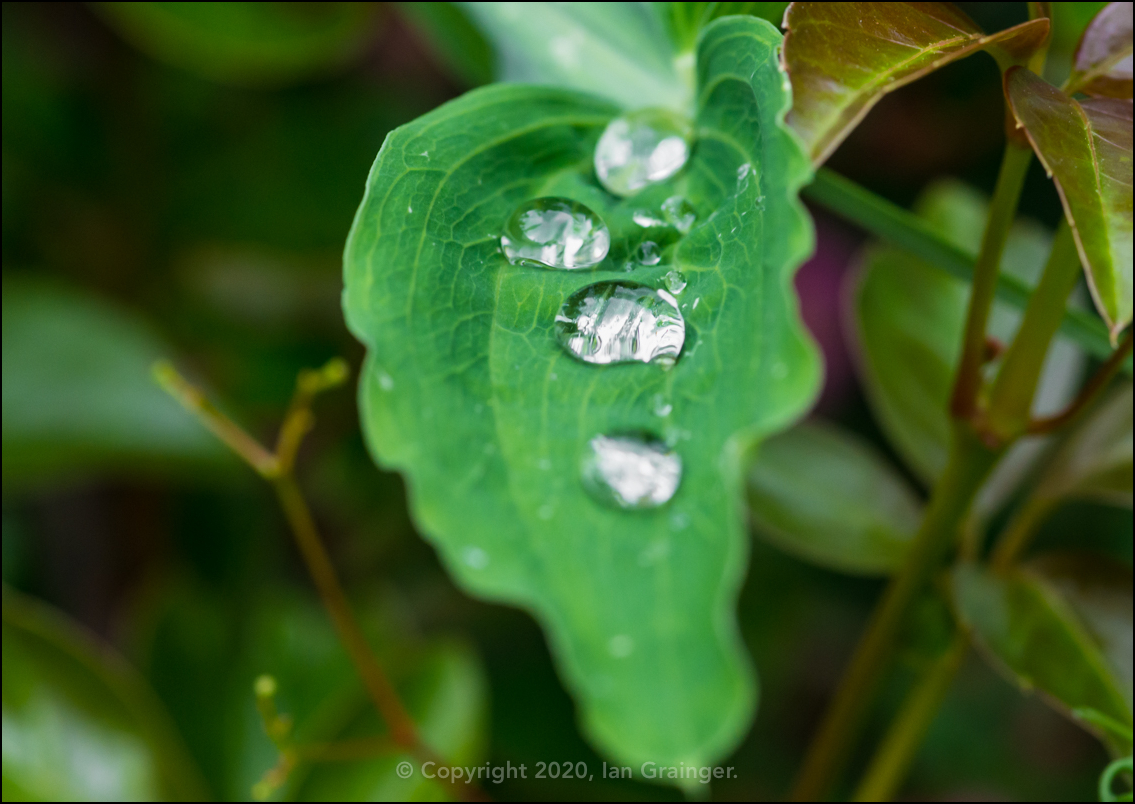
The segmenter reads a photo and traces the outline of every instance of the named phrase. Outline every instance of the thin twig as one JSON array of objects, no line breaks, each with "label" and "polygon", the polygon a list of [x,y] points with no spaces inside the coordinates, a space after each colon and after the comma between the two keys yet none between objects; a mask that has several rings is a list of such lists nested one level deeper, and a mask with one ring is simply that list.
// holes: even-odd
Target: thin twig
[{"label": "thin twig", "polygon": [[1052,416],[1033,420],[1029,423],[1027,432],[1034,435],[1051,433],[1069,424],[1095,400],[1099,393],[1103,391],[1119,371],[1132,351],[1132,328],[1129,327],[1124,339],[1108,359],[1084,386],[1074,401],[1064,410]]}]

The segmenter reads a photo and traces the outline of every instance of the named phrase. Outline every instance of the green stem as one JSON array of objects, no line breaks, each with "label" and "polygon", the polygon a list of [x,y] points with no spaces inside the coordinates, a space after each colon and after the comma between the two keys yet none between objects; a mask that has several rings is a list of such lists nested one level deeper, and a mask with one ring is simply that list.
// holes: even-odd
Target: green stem
[{"label": "green stem", "polygon": [[1132,352],[1132,330],[1129,326],[1125,337],[1113,354],[1096,372],[1073,401],[1060,413],[1047,417],[1030,421],[1028,428],[1029,434],[1045,434],[1060,429],[1073,421],[1088,408],[1108,385]]},{"label": "green stem", "polygon": [[1018,331],[1004,357],[1001,368],[990,391],[986,425],[990,434],[1002,441],[1013,440],[1027,431],[1035,391],[1052,339],[1057,331],[1066,302],[1080,275],[1080,259],[1071,230],[1066,220],[1062,220],[1055,237],[1050,255],[1039,283],[1030,301]]},{"label": "green stem", "polygon": [[1002,452],[985,446],[965,422],[954,425],[949,461],[935,488],[921,526],[903,566],[893,578],[876,608],[806,756],[792,796],[795,801],[815,801],[826,793],[841,769],[882,675],[888,665],[899,629],[910,604],[954,544],[975,495]]},{"label": "green stem", "polygon": [[974,265],[974,274],[961,355],[951,400],[951,411],[956,419],[972,419],[977,410],[978,396],[982,382],[981,370],[985,360],[987,323],[994,299],[1003,251],[1017,208],[1026,173],[1032,157],[1032,148],[1024,148],[1010,141],[1006,144],[999,174],[989,209],[980,250]]},{"label": "green stem", "polygon": [[907,697],[875,753],[854,796],[855,801],[889,801],[901,784],[923,738],[961,666],[968,649],[968,638],[959,631],[946,653],[935,661]]},{"label": "green stem", "polygon": [[1016,512],[1000,538],[989,561],[995,570],[1006,570],[1025,550],[1038,528],[1058,500],[1046,495],[1033,494]]},{"label": "green stem", "polygon": [[[914,255],[932,267],[963,281],[970,282],[974,275],[974,256],[945,239],[928,221],[886,200],[827,168],[819,168],[812,184],[802,190],[805,197],[864,229],[880,239]],[[1106,360],[1113,351],[1107,328],[1098,318],[1085,310],[1070,308],[1065,311],[1060,332],[1091,355]],[[1024,282],[1003,272],[997,279],[996,290],[997,298],[1020,309],[1026,308],[1032,291]],[[1129,376],[1132,372],[1132,362],[1129,356],[1122,369]]]}]

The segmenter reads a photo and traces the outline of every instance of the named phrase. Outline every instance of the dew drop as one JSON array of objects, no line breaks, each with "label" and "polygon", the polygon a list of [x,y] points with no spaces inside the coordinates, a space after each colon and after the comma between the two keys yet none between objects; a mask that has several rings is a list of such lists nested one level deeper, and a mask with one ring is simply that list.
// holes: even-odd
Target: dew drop
[{"label": "dew drop", "polygon": [[667,272],[664,277],[664,281],[669,292],[674,295],[678,295],[687,287],[687,283],[683,275],[678,270],[674,269]]},{"label": "dew drop", "polygon": [[681,196],[672,196],[664,201],[661,207],[664,216],[667,222],[683,234],[688,233],[696,220],[696,212],[691,203]]},{"label": "dew drop", "polygon": [[603,282],[588,286],[576,292],[565,301],[555,319],[558,340],[567,352],[584,362],[602,365],[635,361],[673,365],[682,349],[685,337],[685,323],[674,299],[669,293],[630,283],[616,282]]},{"label": "dew drop", "polygon": [[635,211],[632,216],[635,223],[639,226],[644,228],[661,227],[667,226],[667,221],[654,215],[651,211],[639,209]]},{"label": "dew drop", "polygon": [[643,433],[619,435],[601,435],[590,439],[582,463],[582,478],[585,489],[599,502],[623,509],[637,509],[657,507],[667,502],[674,496],[681,479],[682,469],[680,456],[656,438]]},{"label": "dew drop", "polygon": [[490,562],[489,555],[482,548],[474,546],[466,546],[462,552],[462,559],[466,565],[474,569],[484,569]]},{"label": "dew drop", "polygon": [[655,415],[661,417],[665,417],[669,416],[673,409],[673,405],[667,402],[665,396],[661,393],[655,393],[652,399],[652,410]]},{"label": "dew drop", "polygon": [[689,156],[689,126],[682,118],[670,111],[659,109],[643,109],[614,119],[605,129],[596,146],[594,161],[597,178],[608,191],[619,196],[628,196],[652,183],[662,181],[676,174],[685,164]]},{"label": "dew drop", "polygon": [[523,204],[510,217],[501,238],[501,244],[506,257],[512,264],[571,270],[589,268],[596,265],[606,257],[610,246],[610,232],[600,217],[583,204],[564,198],[540,198]]},{"label": "dew drop", "polygon": [[644,241],[636,250],[633,258],[631,262],[631,268],[635,265],[641,265],[650,266],[658,264],[661,260],[661,251],[658,245],[651,241]]},{"label": "dew drop", "polygon": [[378,380],[380,388],[385,391],[389,391],[393,389],[394,385],[394,379],[385,373],[379,373]]},{"label": "dew drop", "polygon": [[608,642],[608,650],[611,656],[615,658],[625,658],[631,655],[634,649],[634,641],[630,636],[623,634],[612,636]]}]

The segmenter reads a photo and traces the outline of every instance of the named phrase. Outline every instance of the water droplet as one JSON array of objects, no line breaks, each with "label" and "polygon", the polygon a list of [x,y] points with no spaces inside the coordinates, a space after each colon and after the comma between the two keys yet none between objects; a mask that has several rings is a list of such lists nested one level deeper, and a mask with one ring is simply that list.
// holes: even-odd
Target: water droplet
[{"label": "water droplet", "polygon": [[546,458],[541,458],[538,462],[538,468],[544,471],[549,471],[552,467],[552,463],[550,459]]},{"label": "water droplet", "polygon": [[408,205],[407,209],[407,213],[412,213],[412,205]]},{"label": "water droplet", "polygon": [[567,352],[582,361],[599,365],[635,361],[673,365],[682,349],[685,337],[685,323],[672,296],[667,292],[629,283],[615,282],[602,282],[582,288],[565,301],[555,319],[558,339]]},{"label": "water droplet", "polygon": [[394,379],[385,373],[380,373],[378,377],[378,381],[381,389],[385,391],[389,391],[393,389],[394,385]]},{"label": "water droplet", "polygon": [[597,178],[608,191],[619,196],[628,196],[648,185],[671,177],[683,167],[689,156],[689,126],[682,118],[670,111],[659,109],[644,109],[613,119],[603,133],[596,147],[594,161]]},{"label": "water droplet", "polygon": [[490,562],[489,555],[482,548],[474,546],[466,546],[462,552],[462,559],[466,565],[474,569],[484,569]]},{"label": "water droplet", "polygon": [[639,566],[645,567],[659,562],[670,554],[670,542],[666,539],[660,539],[653,542],[639,554],[638,559]]},{"label": "water droplet", "polygon": [[554,506],[549,503],[544,505],[543,505],[538,509],[537,514],[540,519],[546,521],[551,520],[554,515]]},{"label": "water droplet", "polygon": [[600,217],[583,204],[563,198],[540,198],[526,203],[519,207],[508,220],[501,242],[505,255],[512,264],[573,270],[593,267],[606,258],[610,245],[610,232]]},{"label": "water droplet", "polygon": [[668,271],[664,277],[664,281],[668,290],[671,294],[678,295],[686,288],[687,283],[683,275],[677,269]]},{"label": "water droplet", "polygon": [[664,201],[661,207],[664,216],[667,222],[683,234],[687,234],[696,220],[696,212],[691,204],[683,196],[672,196]]},{"label": "water droplet", "polygon": [[654,215],[651,211],[639,209],[635,211],[632,216],[635,223],[639,226],[644,228],[663,227],[667,225],[667,221]]},{"label": "water droplet", "polygon": [[652,399],[652,410],[654,414],[660,417],[665,417],[669,416],[673,409],[673,405],[667,402],[665,396],[661,393],[655,393]]},{"label": "water droplet", "polygon": [[674,512],[670,518],[670,522],[672,530],[682,530],[689,526],[690,522],[690,518],[687,513],[679,512]]},{"label": "water droplet", "polygon": [[585,488],[597,501],[623,509],[650,508],[664,504],[672,498],[680,484],[682,470],[680,457],[657,438],[643,434],[601,435],[590,440],[582,465],[582,477]]},{"label": "water droplet", "polygon": [[696,298],[693,304],[693,309],[696,309],[698,305],[700,302],[700,297]]},{"label": "water droplet", "polygon": [[658,264],[661,260],[661,252],[657,244],[651,241],[644,241],[636,250],[632,263],[633,264],[650,266]]},{"label": "water droplet", "polygon": [[634,651],[634,640],[629,636],[624,634],[620,634],[611,637],[608,643],[608,650],[611,656],[615,658],[626,658]]}]

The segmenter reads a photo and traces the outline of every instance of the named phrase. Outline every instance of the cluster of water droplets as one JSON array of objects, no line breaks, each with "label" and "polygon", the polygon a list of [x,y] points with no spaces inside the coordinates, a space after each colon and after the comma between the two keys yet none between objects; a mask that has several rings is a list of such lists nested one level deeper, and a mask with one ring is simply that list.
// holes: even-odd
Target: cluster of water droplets
[{"label": "cluster of water droplets", "polygon": [[[669,369],[677,360],[685,344],[686,324],[674,297],[686,288],[686,279],[674,268],[663,276],[664,289],[627,281],[609,281],[590,284],[572,294],[562,305],[554,321],[558,342],[571,357],[596,366],[639,361]],[[547,197],[525,202],[509,217],[500,240],[503,253],[512,264],[563,270],[595,269],[609,254],[611,234],[601,217],[587,206],[567,198]],[[601,135],[594,153],[594,170],[599,183],[615,196],[628,196],[673,176],[686,164],[690,153],[690,126],[683,118],[667,110],[646,109],[614,119]],[[581,459],[582,484],[595,500],[624,510],[658,507],[672,498],[681,482],[682,466],[679,455],[660,439],[646,432],[594,436]],[[643,229],[665,228],[685,235],[696,221],[696,211],[683,196],[671,196],[655,210],[635,210],[631,219]],[[643,239],[630,250],[625,269],[660,265],[663,248],[653,239]],[[652,403],[652,413],[667,418],[673,407],[658,393]]]}]

